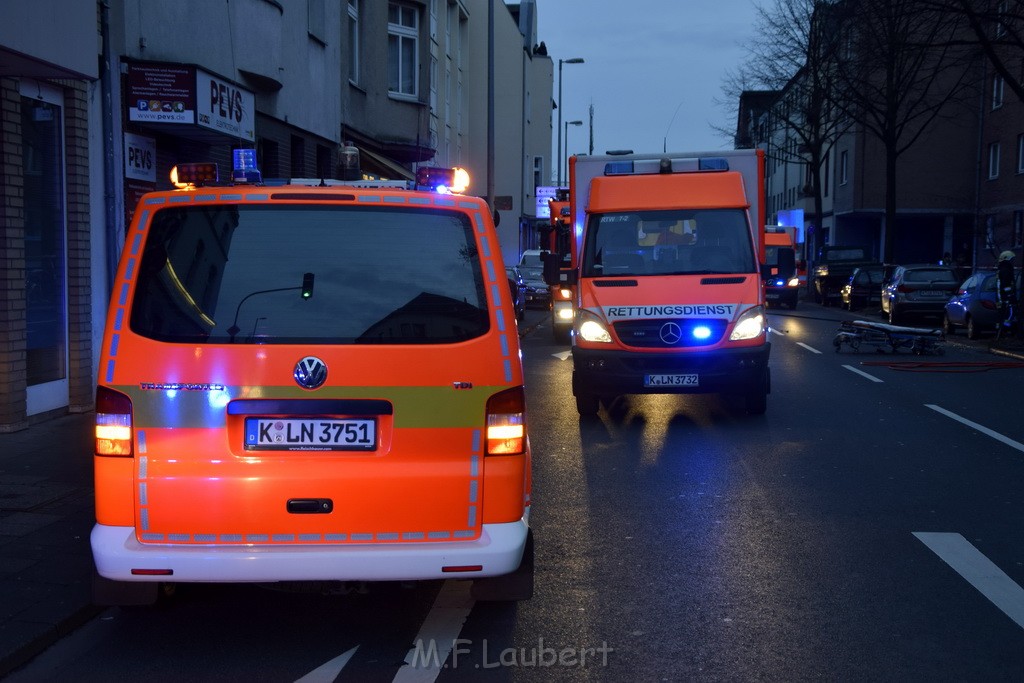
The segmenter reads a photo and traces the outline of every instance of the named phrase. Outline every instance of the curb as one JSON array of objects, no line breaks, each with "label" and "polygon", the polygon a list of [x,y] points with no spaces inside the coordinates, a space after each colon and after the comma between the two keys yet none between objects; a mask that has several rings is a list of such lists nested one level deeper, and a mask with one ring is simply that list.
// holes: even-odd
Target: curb
[{"label": "curb", "polygon": [[70,635],[107,609],[90,603],[80,607],[69,615],[53,624],[32,623],[39,628],[37,633],[25,628],[25,621],[19,624],[24,643],[13,650],[0,655],[0,680],[29,662],[62,639]]}]

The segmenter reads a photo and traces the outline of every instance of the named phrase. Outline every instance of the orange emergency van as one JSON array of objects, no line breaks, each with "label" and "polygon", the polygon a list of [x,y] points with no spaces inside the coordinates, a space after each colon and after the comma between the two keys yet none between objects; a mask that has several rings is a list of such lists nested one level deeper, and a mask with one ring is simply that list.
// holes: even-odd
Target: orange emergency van
[{"label": "orange emergency van", "polygon": [[91,535],[98,604],[144,603],[156,598],[158,583],[364,581],[472,578],[478,598],[525,599],[532,591],[530,448],[516,318],[491,213],[484,200],[443,191],[452,174],[429,168],[416,187],[377,181],[271,184],[243,174],[241,183],[218,184],[213,164],[177,167],[178,189],[142,196],[126,239],[107,316],[96,394],[95,490],[96,525]]},{"label": "orange emergency van", "polygon": [[547,262],[548,281],[575,286],[576,295],[572,350],[573,365],[572,388],[580,415],[593,414],[622,394],[722,392],[741,396],[749,413],[764,414],[770,389],[769,346],[762,281],[764,245],[763,150],[737,150],[720,152],[654,155],[620,154],[570,157],[570,197],[574,233],[579,236],[578,259],[570,269],[557,269],[561,258],[554,254]]}]

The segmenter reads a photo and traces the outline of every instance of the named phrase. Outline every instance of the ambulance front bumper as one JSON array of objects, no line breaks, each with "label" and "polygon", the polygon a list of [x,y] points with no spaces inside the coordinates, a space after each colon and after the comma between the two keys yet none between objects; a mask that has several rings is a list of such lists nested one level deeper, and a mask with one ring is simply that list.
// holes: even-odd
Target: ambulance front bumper
[{"label": "ambulance front bumper", "polygon": [[[573,348],[573,369],[572,382],[574,395],[595,395],[744,392],[758,386],[765,379],[770,353],[770,342],[759,346],[709,350],[691,350],[675,353],[655,353]],[[650,377],[692,375],[696,378],[692,383],[676,385],[649,385]]]},{"label": "ambulance front bumper", "polygon": [[349,545],[168,545],[142,544],[137,541],[134,528],[95,525],[90,536],[96,569],[101,576],[116,581],[201,582],[352,581],[401,581],[498,576],[514,572],[520,565],[528,534],[528,514],[517,522],[484,525],[478,539],[462,542],[353,544]]}]

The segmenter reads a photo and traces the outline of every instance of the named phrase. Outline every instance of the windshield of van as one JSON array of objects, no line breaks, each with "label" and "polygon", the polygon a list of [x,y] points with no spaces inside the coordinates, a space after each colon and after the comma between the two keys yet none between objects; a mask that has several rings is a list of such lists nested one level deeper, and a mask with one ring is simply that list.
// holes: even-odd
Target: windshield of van
[{"label": "windshield of van", "polygon": [[459,212],[356,206],[211,205],[168,208],[157,211],[152,218],[138,274],[130,321],[132,330],[147,337],[170,342],[249,343],[430,344],[456,342],[486,333],[489,323],[484,286],[473,229],[468,217]]},{"label": "windshield of van", "polygon": [[664,210],[597,214],[589,217],[582,266],[582,277],[633,276],[677,274],[742,274],[758,272],[745,211],[738,209],[704,209],[700,210]]}]

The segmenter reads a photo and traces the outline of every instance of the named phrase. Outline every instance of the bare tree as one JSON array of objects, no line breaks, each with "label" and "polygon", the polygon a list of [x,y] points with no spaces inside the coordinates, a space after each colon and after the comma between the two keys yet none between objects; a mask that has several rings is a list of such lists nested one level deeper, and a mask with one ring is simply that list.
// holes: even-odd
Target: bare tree
[{"label": "bare tree", "polygon": [[769,114],[769,129],[773,135],[781,131],[796,141],[796,145],[783,145],[779,148],[785,160],[807,163],[809,186],[803,189],[812,197],[814,207],[810,219],[812,225],[818,228],[811,236],[808,247],[812,259],[817,250],[823,216],[823,167],[829,151],[846,122],[838,114],[830,96],[837,60],[838,40],[832,3],[821,0],[777,0],[770,9],[759,9],[756,37],[751,45],[750,75],[758,81],[781,92],[780,100]]},{"label": "bare tree", "polygon": [[927,4],[938,10],[961,16],[969,29],[969,33],[956,42],[980,49],[996,73],[1000,75],[1008,88],[1024,103],[1024,72],[1020,68],[1024,55],[1024,0],[931,0]]},{"label": "bare tree", "polygon": [[838,113],[829,91],[833,84],[838,42],[832,3],[825,0],[775,0],[774,5],[758,8],[754,37],[747,46],[747,58],[741,70],[727,73],[722,92],[735,103],[742,93],[759,92],[776,94],[775,101],[767,108],[764,135],[768,141],[783,139],[783,144],[769,145],[769,155],[781,161],[805,164],[809,170],[807,186],[802,189],[813,198],[813,210],[809,218],[810,224],[819,228],[808,239],[808,255],[813,259],[823,217],[823,184],[821,180],[829,150],[842,131],[845,121]]},{"label": "bare tree", "polygon": [[839,0],[833,7],[843,14],[840,35],[844,47],[836,60],[834,103],[846,118],[876,137],[883,145],[885,156],[885,229],[881,255],[884,261],[891,259],[896,232],[896,167],[899,156],[912,146],[936,119],[964,94],[969,65],[969,50],[956,38],[962,31],[961,16],[935,6],[934,0]]}]

